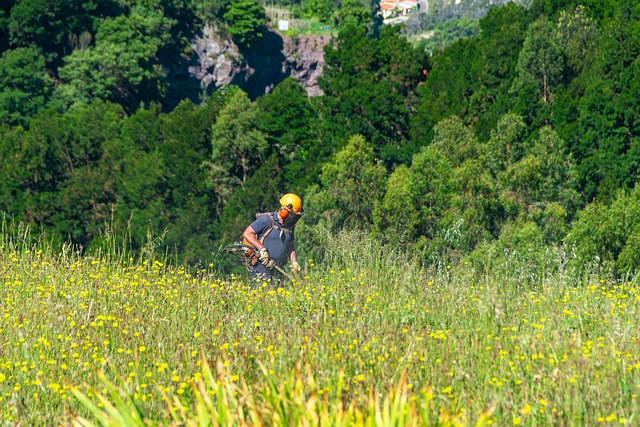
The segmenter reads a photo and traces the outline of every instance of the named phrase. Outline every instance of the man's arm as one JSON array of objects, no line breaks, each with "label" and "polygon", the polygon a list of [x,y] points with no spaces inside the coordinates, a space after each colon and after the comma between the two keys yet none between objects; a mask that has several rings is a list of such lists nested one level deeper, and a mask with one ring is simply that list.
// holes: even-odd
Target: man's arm
[{"label": "man's arm", "polygon": [[255,249],[256,255],[260,262],[264,265],[269,269],[271,269],[276,265],[276,261],[271,259],[268,252],[267,248],[263,246],[260,242],[258,238],[258,233],[254,230],[252,226],[248,226],[243,233],[244,239]]},{"label": "man's arm", "polygon": [[297,262],[297,256],[295,248],[295,245],[293,241],[291,241],[287,243],[286,251],[291,262]]},{"label": "man's arm", "polygon": [[263,246],[260,242],[258,238],[258,236],[255,230],[250,226],[248,226],[243,233],[243,238],[253,247],[257,250],[261,249]]},{"label": "man's arm", "polygon": [[295,248],[295,245],[293,241],[289,241],[291,242],[288,242],[286,250],[289,257],[291,261],[291,266],[292,270],[294,273],[298,273],[301,271],[301,267],[297,261],[297,256]]}]

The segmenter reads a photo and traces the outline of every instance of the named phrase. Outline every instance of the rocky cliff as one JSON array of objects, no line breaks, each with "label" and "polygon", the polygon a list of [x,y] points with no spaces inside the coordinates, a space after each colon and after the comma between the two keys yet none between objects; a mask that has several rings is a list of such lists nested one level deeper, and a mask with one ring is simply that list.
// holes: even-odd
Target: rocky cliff
[{"label": "rocky cliff", "polygon": [[212,27],[205,27],[201,35],[195,38],[192,44],[197,59],[189,68],[189,74],[199,82],[201,88],[211,91],[232,84],[240,86],[253,98],[269,92],[281,81],[288,77],[296,79],[306,90],[309,96],[315,96],[323,94],[317,82],[322,73],[324,65],[323,47],[330,41],[330,36],[297,36],[293,38],[281,37],[278,33],[271,31],[266,33],[261,44],[249,50],[242,50],[230,39],[222,35]]}]

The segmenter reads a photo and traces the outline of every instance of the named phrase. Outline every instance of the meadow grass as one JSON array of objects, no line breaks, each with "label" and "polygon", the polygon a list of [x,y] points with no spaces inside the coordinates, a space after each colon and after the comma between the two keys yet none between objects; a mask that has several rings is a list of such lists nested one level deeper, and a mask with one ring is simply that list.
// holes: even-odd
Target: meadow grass
[{"label": "meadow grass", "polygon": [[516,271],[480,271],[465,262],[423,268],[400,251],[388,251],[354,232],[328,238],[324,261],[305,260],[302,274],[283,288],[249,286],[243,277],[219,277],[211,268],[192,271],[157,260],[126,258],[112,252],[83,257],[68,248],[60,250],[4,230],[0,242],[0,421],[8,425],[130,424],[135,425],[193,425],[197,422],[228,425],[637,425],[640,384],[640,293],[633,280],[616,282],[588,275],[575,279],[560,268],[532,283]]}]

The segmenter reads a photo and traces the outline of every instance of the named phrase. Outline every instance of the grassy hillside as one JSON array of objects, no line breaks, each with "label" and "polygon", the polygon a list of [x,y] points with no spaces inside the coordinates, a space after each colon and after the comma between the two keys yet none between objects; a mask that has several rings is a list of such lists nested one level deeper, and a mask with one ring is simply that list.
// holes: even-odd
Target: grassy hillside
[{"label": "grassy hillside", "polygon": [[[26,243],[17,232],[4,232],[0,245],[0,420],[11,425],[68,424],[77,415],[96,420],[71,392],[77,390],[106,411],[106,402],[98,403],[95,393],[108,394],[108,385],[100,380],[100,372],[136,405],[148,422],[183,424],[198,417],[195,395],[209,396],[219,423],[298,425],[303,417],[311,424],[361,423],[391,424],[390,411],[404,425],[410,412],[414,422],[511,425],[634,425],[639,417],[640,369],[640,293],[634,281],[612,282],[600,277],[570,277],[561,269],[529,285],[517,268],[498,275],[463,264],[419,268],[405,254],[389,252],[353,233],[330,238],[325,261],[305,260],[302,276],[283,288],[250,288],[241,277],[216,277],[210,268],[194,272],[160,262],[109,255],[81,257],[69,250],[54,250],[43,242]],[[198,388],[208,371],[202,367],[203,356],[213,364],[208,388]],[[238,413],[258,418],[238,419]],[[225,408],[214,405],[225,400]]]}]

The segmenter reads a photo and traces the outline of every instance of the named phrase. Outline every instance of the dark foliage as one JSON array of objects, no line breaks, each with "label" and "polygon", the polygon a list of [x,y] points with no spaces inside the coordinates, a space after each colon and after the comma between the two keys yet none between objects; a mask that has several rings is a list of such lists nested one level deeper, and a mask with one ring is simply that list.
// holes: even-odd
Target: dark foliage
[{"label": "dark foliage", "polygon": [[[312,98],[292,79],[283,79],[268,95],[246,94],[235,87],[217,91],[197,104],[169,91],[167,76],[183,73],[192,58],[188,41],[207,23],[215,23],[236,39],[249,61],[256,49],[282,41],[263,38],[267,18],[262,3],[248,0],[168,0],[153,2],[32,0],[4,1],[0,7],[0,212],[92,251],[104,244],[105,230],[116,230],[115,237],[135,251],[157,246],[196,266],[214,261],[222,269],[232,264],[217,259],[219,246],[237,239],[257,212],[276,209],[280,194],[292,191],[304,197],[308,213],[301,224],[308,241],[300,246],[319,248],[322,232],[357,226],[389,244],[418,248],[427,260],[491,256],[530,257],[535,271],[545,252],[560,246],[571,258],[566,265],[588,266],[618,273],[637,269],[638,230],[637,207],[640,158],[640,7],[636,0],[534,0],[529,10],[512,2],[490,9],[478,23],[461,20],[436,25],[465,33],[467,38],[444,42],[446,47],[428,52],[407,42],[405,26],[378,26],[375,4],[365,1],[311,1],[303,8],[298,1],[279,1],[339,25],[339,33],[325,50],[326,65],[321,83],[324,95]],[[476,11],[441,10],[461,18],[475,18]]]}]

